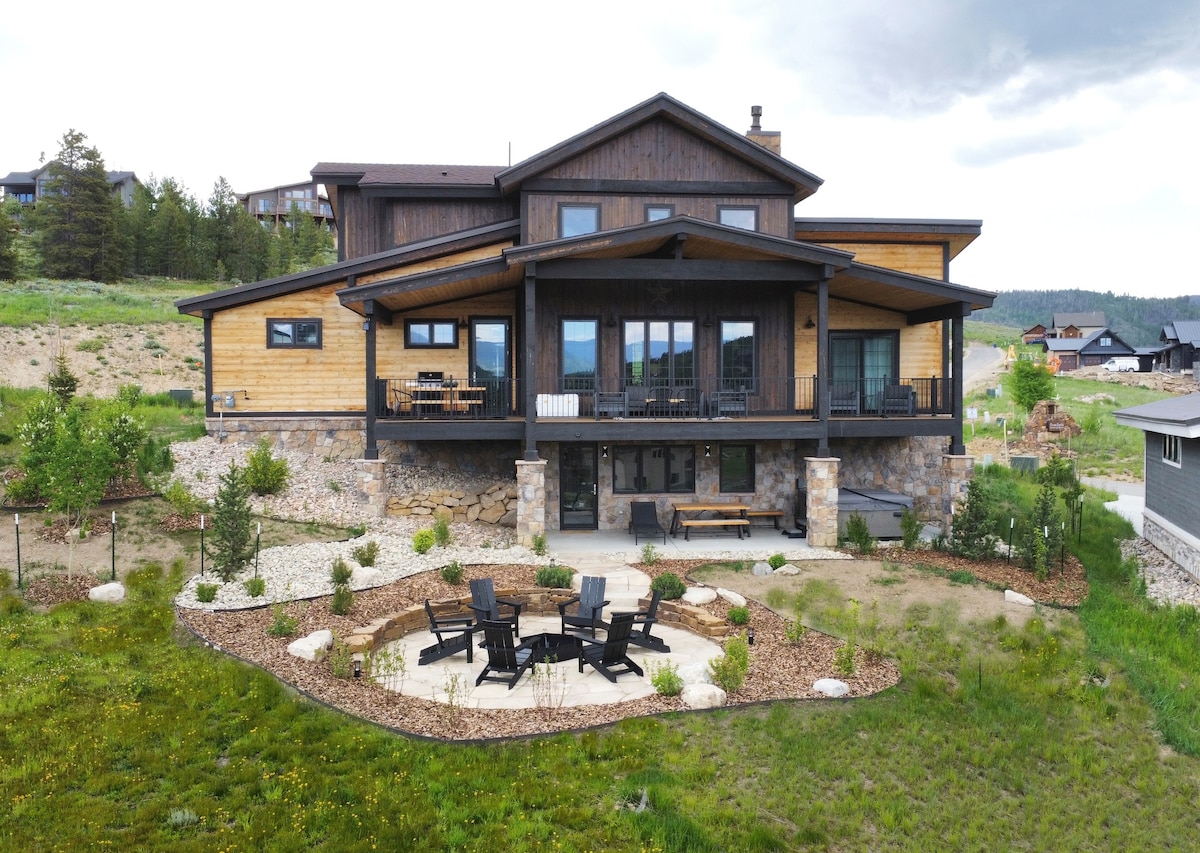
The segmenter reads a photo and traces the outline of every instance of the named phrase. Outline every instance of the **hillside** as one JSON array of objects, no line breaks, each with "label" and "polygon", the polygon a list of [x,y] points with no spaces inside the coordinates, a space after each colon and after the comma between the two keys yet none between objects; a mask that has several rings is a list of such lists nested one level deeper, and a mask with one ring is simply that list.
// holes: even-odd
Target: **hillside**
[{"label": "hillside", "polygon": [[1072,289],[1068,290],[1027,290],[1005,291],[998,293],[992,308],[974,313],[970,319],[984,323],[1027,329],[1039,323],[1049,325],[1055,312],[1103,312],[1112,330],[1130,346],[1152,346],[1158,344],[1163,325],[1176,320],[1200,320],[1200,295],[1169,298],[1147,298]]}]

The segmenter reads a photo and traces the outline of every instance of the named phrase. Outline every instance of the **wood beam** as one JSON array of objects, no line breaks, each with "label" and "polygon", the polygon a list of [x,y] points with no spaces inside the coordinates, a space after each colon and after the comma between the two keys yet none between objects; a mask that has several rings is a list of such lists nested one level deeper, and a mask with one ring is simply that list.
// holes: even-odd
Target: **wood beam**
[{"label": "wood beam", "polygon": [[823,266],[794,261],[736,261],[692,259],[635,259],[567,259],[544,261],[540,263],[540,276],[546,279],[571,280],[595,280],[618,279],[718,281],[772,281],[781,282],[818,281],[822,279]]}]

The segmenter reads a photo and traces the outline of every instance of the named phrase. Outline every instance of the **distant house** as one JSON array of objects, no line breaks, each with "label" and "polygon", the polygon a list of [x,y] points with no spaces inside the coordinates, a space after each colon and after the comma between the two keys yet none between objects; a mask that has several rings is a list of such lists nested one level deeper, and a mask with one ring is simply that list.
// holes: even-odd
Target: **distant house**
[{"label": "distant house", "polygon": [[327,230],[332,230],[334,226],[334,215],[329,200],[321,190],[320,185],[313,181],[279,186],[238,195],[238,200],[247,211],[261,222],[274,226],[287,219],[293,205],[311,214],[316,222]]},{"label": "distant house", "polygon": [[1143,536],[1200,581],[1200,501],[1196,500],[1196,483],[1200,470],[1200,392],[1119,410],[1113,414],[1119,424],[1145,431],[1145,500]]},{"label": "distant house", "polygon": [[1060,363],[1059,371],[1071,371],[1081,367],[1098,366],[1114,356],[1133,356],[1137,351],[1106,327],[1092,333],[1085,338],[1072,337],[1062,338],[1047,338],[1043,343],[1044,352],[1056,355]]},{"label": "distant house", "polygon": [[[0,191],[5,199],[15,198],[23,205],[35,205],[38,199],[44,195],[47,182],[50,178],[50,164],[48,163],[35,170],[27,172],[11,172],[0,181]],[[132,205],[134,189],[140,182],[132,171],[108,171],[107,178],[114,194],[119,196],[126,207]]]},{"label": "distant house", "polygon": [[1024,344],[1029,345],[1034,345],[1043,343],[1047,336],[1047,330],[1045,325],[1038,324],[1022,332],[1022,339]]},{"label": "distant house", "polygon": [[1058,312],[1053,314],[1051,328],[1047,332],[1048,337],[1061,338],[1086,338],[1098,332],[1105,330],[1107,322],[1103,312]]},{"label": "distant house", "polygon": [[1200,345],[1200,321],[1175,321],[1164,326],[1159,339],[1164,345],[1159,358],[1159,369],[1175,372],[1192,370],[1197,359],[1197,349]]}]

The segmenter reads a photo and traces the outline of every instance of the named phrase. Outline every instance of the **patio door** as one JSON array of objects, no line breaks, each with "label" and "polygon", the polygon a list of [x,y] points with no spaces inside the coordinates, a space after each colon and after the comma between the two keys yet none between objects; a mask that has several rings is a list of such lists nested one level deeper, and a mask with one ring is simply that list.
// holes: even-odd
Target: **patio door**
[{"label": "patio door", "polygon": [[511,324],[508,318],[472,318],[470,325],[469,353],[470,363],[470,382],[473,387],[484,389],[484,414],[490,417],[506,417],[510,414],[513,395],[510,382],[511,348]]},{"label": "patio door", "polygon": [[560,449],[560,530],[598,529],[598,514],[597,456],[595,446],[588,444],[561,444]]}]

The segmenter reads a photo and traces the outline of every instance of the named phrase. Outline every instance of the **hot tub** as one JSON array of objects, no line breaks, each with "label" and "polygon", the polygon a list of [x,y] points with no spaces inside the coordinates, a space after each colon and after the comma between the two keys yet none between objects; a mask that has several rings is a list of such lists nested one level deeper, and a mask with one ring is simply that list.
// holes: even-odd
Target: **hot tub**
[{"label": "hot tub", "polygon": [[900,521],[904,509],[913,509],[913,497],[883,490],[839,488],[838,520],[839,533],[844,535],[849,518],[856,513],[865,519],[871,536],[877,539],[899,539],[903,537]]}]

